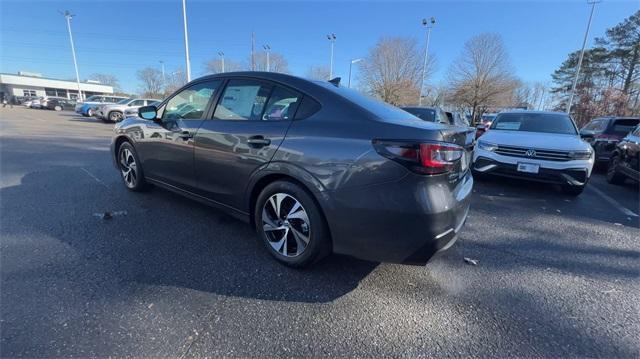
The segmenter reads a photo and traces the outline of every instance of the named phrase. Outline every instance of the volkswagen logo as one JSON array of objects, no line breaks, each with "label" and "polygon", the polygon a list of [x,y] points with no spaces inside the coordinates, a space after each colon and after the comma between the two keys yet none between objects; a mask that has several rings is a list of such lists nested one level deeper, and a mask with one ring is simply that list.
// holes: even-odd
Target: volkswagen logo
[{"label": "volkswagen logo", "polygon": [[528,157],[535,157],[536,155],[536,151],[534,149],[530,149],[526,151],[525,154]]}]

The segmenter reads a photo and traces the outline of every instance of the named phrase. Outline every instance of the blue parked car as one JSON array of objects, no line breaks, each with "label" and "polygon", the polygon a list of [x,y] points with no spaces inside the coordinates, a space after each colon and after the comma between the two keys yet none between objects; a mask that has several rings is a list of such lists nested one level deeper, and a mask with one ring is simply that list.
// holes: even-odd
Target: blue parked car
[{"label": "blue parked car", "polygon": [[75,112],[84,116],[88,117],[93,116],[98,105],[109,103],[116,103],[121,100],[126,99],[126,97],[116,96],[94,95],[87,98],[84,102],[80,102],[76,104],[75,108]]}]

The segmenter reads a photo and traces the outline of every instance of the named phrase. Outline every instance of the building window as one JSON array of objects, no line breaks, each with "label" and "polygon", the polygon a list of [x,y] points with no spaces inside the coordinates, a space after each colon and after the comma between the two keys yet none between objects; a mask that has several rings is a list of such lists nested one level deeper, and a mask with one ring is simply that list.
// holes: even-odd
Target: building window
[{"label": "building window", "polygon": [[67,91],[68,90],[62,89],[57,89],[56,92],[58,97],[68,98]]},{"label": "building window", "polygon": [[56,89],[50,88],[45,88],[45,95],[48,96],[57,96],[56,93]]},{"label": "building window", "polygon": [[36,91],[34,90],[23,90],[23,96],[28,97],[35,97],[36,95]]}]

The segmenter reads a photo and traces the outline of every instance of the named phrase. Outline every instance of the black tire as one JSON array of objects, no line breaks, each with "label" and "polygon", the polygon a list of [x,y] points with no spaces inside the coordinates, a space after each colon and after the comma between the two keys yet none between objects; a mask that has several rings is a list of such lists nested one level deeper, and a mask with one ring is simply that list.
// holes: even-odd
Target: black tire
[{"label": "black tire", "polygon": [[62,111],[62,106],[58,105],[55,105],[54,108],[54,110],[60,112],[58,111]]},{"label": "black tire", "polygon": [[[145,179],[140,160],[135,149],[132,144],[128,142],[123,142],[118,149],[117,163],[121,173],[121,177],[126,188],[132,191],[138,192],[146,190],[149,187]],[[133,170],[133,177],[129,177],[125,174],[128,169]],[[135,168],[133,168],[131,158],[129,158],[129,153],[132,157],[133,163],[135,164]],[[128,167],[124,165],[127,163]]]},{"label": "black tire", "polygon": [[[270,254],[282,264],[296,268],[303,268],[308,267],[331,253],[331,243],[327,226],[323,214],[311,194],[297,184],[287,181],[276,181],[266,186],[260,194],[257,199],[254,211],[254,224],[259,240]],[[265,227],[271,226],[263,218],[263,210],[268,217],[267,221],[271,221],[277,217],[284,219],[278,223],[270,222],[285,229],[266,231]],[[272,197],[277,198],[277,196],[284,196],[280,205],[281,216],[276,215],[272,202],[266,204]],[[293,214],[305,213],[308,220],[307,227],[303,226],[306,220],[293,217],[291,210],[295,205],[297,201],[302,207]],[[301,240],[305,238],[309,239],[306,244]],[[283,242],[280,249],[276,249],[281,241]],[[296,251],[295,255],[290,253]],[[280,241],[275,240],[281,237]]]},{"label": "black tire", "polygon": [[625,182],[626,176],[618,171],[619,156],[614,155],[609,162],[606,174],[606,178],[608,183],[619,185],[623,184]]},{"label": "black tire", "polygon": [[584,191],[585,185],[579,186],[569,185],[565,185],[563,186],[562,187],[562,191],[566,194],[572,196],[577,196],[581,194]]},{"label": "black tire", "polygon": [[94,114],[94,110],[92,109],[88,109],[87,112],[86,117],[92,117]]}]

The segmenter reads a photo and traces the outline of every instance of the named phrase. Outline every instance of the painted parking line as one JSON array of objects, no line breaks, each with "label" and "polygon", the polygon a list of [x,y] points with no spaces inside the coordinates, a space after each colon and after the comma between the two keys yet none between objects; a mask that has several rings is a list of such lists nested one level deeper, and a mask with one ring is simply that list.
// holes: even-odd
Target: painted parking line
[{"label": "painted parking line", "polygon": [[589,186],[587,186],[587,189],[592,191],[617,209],[624,214],[628,216],[634,217],[638,217],[638,214],[625,207],[617,201],[608,195],[601,191],[593,185]]}]

